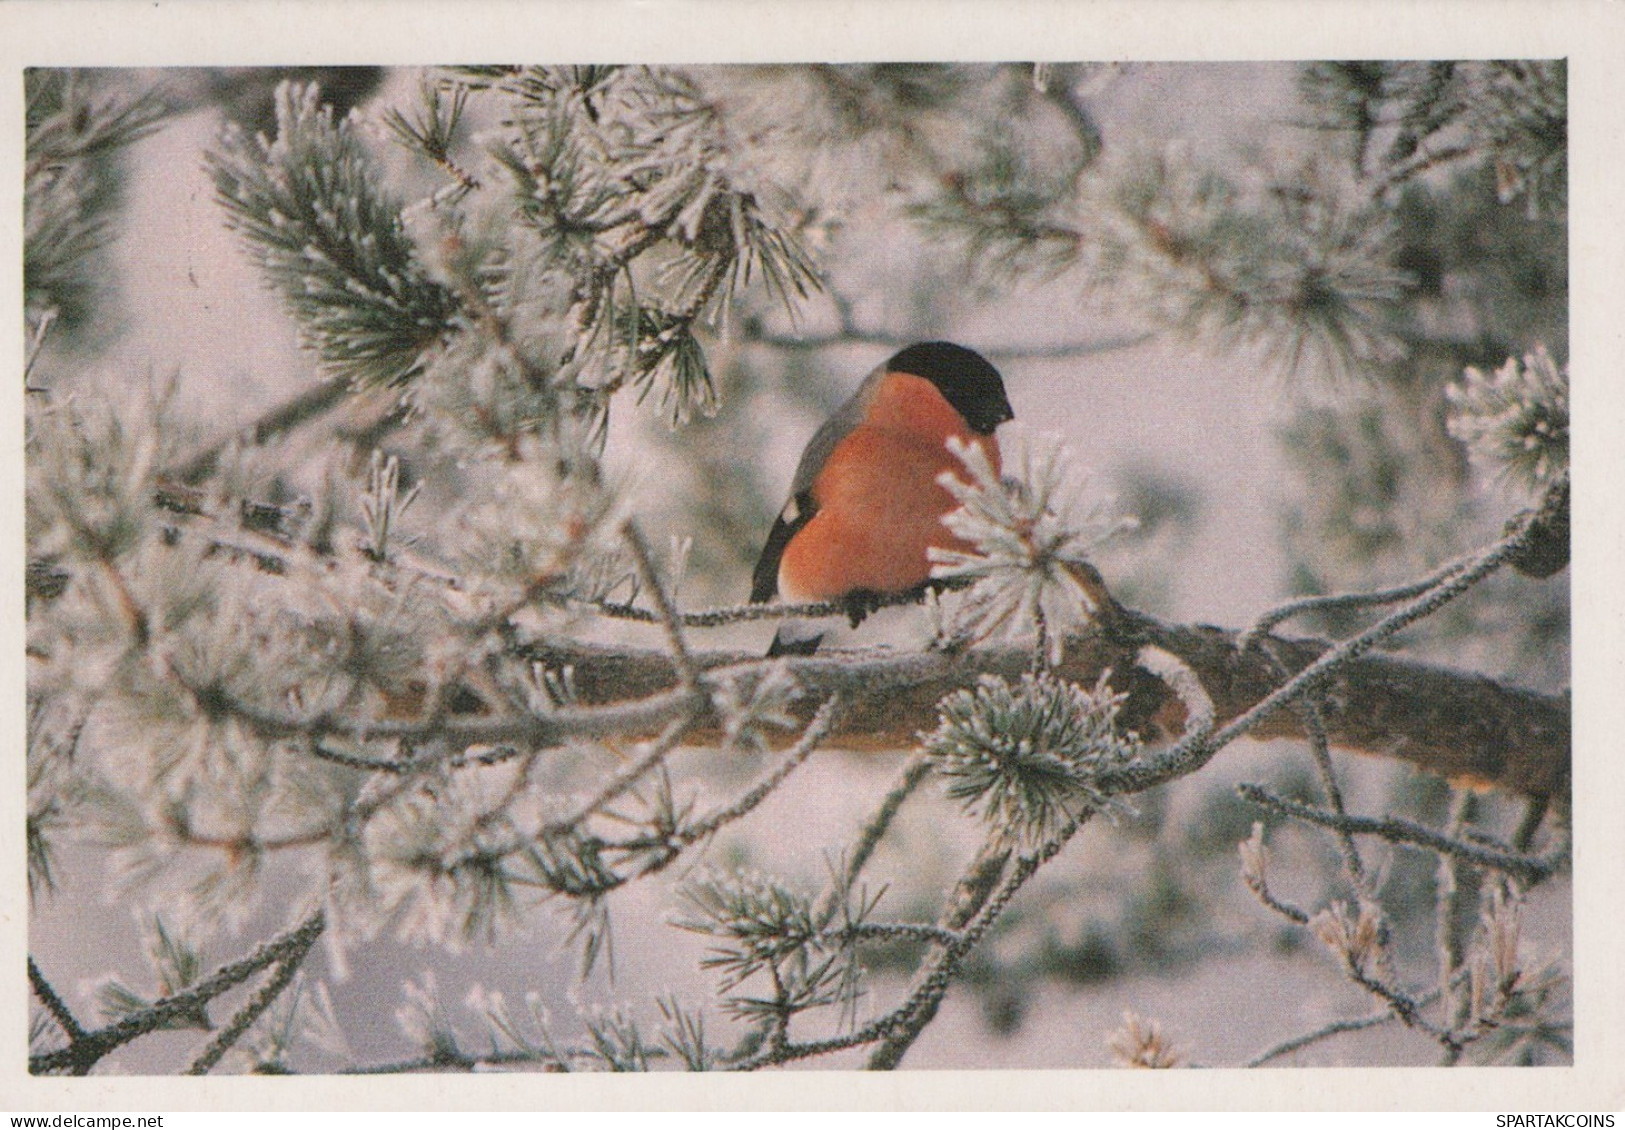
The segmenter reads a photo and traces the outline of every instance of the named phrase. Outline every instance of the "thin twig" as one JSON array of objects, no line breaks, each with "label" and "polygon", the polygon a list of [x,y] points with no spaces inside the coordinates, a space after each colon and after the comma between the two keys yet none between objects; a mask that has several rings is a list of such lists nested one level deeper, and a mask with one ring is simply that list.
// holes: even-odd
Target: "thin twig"
[{"label": "thin twig", "polygon": [[[1311,692],[1304,695],[1297,708],[1308,735],[1310,748],[1320,782],[1331,811],[1340,817],[1347,814],[1342,793],[1330,755],[1328,736],[1318,694]],[[1361,900],[1367,902],[1375,901],[1375,896],[1352,833],[1345,829],[1336,829],[1334,833],[1348,878]],[[1286,670],[1271,647],[1266,651],[1276,669],[1284,678]]]},{"label": "thin twig", "polygon": [[[1396,612],[1356,636],[1328,650],[1291,679],[1222,728],[1212,733],[1196,732],[1153,757],[1103,777],[1101,783],[1115,793],[1135,793],[1189,774],[1204,766],[1219,749],[1243,735],[1329,677],[1336,670],[1418,620],[1427,617],[1501,567],[1534,536],[1536,511],[1525,512],[1517,530],[1486,549],[1474,560]],[[1566,487],[1566,478],[1552,488]]]},{"label": "thin twig", "polygon": [[[1096,355],[1138,347],[1154,339],[1156,334],[1139,333],[1113,337],[1056,343],[1042,346],[990,346],[979,349],[983,355],[993,361],[1016,361],[1070,358]],[[916,340],[916,336],[884,331],[870,331],[845,328],[839,333],[801,336],[759,332],[748,337],[749,342],[784,351],[807,352],[856,345],[878,345],[894,349]]]},{"label": "thin twig", "polygon": [[313,931],[302,936],[302,944],[292,949],[278,962],[274,975],[254,998],[245,1005],[209,1044],[190,1066],[187,1073],[193,1075],[207,1074],[225,1054],[276,1000],[292,981],[316,941],[317,933]]},{"label": "thin twig", "polygon": [[989,904],[1009,859],[1009,849],[1003,837],[995,832],[984,842],[958,881],[934,929],[941,934],[917,970],[913,987],[899,1006],[848,1035],[828,1040],[794,1043],[784,1038],[735,1065],[737,1069],[747,1071],[883,1041],[871,1055],[870,1069],[887,1069],[895,1065],[931,1019],[963,955],[981,934],[961,948],[969,935],[968,927]]},{"label": "thin twig", "polygon": [[995,875],[1003,869],[1003,860],[995,870],[991,865],[1000,853],[994,845],[988,844],[962,882],[960,893],[968,896],[962,906],[952,908],[942,925],[952,928],[958,924],[954,919],[965,920],[955,943],[941,947],[922,965],[914,991],[893,1015],[897,1017],[880,1046],[872,1053],[866,1067],[871,1070],[894,1069],[934,1016],[964,956],[979,942],[1027,880],[1063,848],[1093,813],[1087,811],[1068,823],[1035,853],[1019,857],[997,888],[986,894],[977,889],[983,879],[977,872],[984,869]]},{"label": "thin twig", "polygon": [[837,721],[839,709],[839,696],[834,696],[821,706],[796,743],[783,755],[779,765],[746,793],[727,806],[681,829],[677,837],[682,843],[691,843],[711,835],[723,826],[748,814],[770,794],[819,747]]},{"label": "thin twig", "polygon": [[925,753],[915,753],[905,766],[898,779],[861,830],[840,873],[824,891],[814,909],[814,919],[821,927],[827,925],[852,888],[904,802],[925,778],[931,766]]},{"label": "thin twig", "polygon": [[1522,818],[1510,841],[1513,848],[1521,852],[1527,852],[1533,845],[1535,837],[1550,807],[1550,797],[1538,797],[1527,799]]},{"label": "thin twig", "polygon": [[704,818],[684,825],[664,834],[642,836],[614,843],[613,847],[627,851],[656,849],[665,853],[656,869],[666,866],[677,852],[713,834],[727,824],[744,817],[775,791],[779,785],[817,749],[833,727],[838,717],[838,700],[832,696],[816,713],[794,745],[783,753],[781,763],[760,781],[734,801]]},{"label": "thin twig", "polygon": [[31,1074],[52,1074],[66,1072],[79,1075],[87,1074],[96,1062],[120,1046],[157,1029],[175,1017],[195,1013],[212,1000],[293,952],[309,946],[325,927],[325,916],[319,911],[290,932],[262,946],[246,958],[221,968],[208,978],[184,991],[165,998],[100,1029],[86,1033],[61,1050],[30,1056],[29,1069]]},{"label": "thin twig", "polygon": [[1331,593],[1322,597],[1301,597],[1267,611],[1234,642],[1238,650],[1247,650],[1282,623],[1314,611],[1341,611],[1350,608],[1372,608],[1379,605],[1392,605],[1419,595],[1455,574],[1472,561],[1471,555],[1440,567],[1421,579],[1374,592],[1353,592]]},{"label": "thin twig", "polygon": [[[594,1050],[579,1048],[554,1049],[537,1047],[495,1051],[480,1055],[470,1055],[454,1049],[437,1050],[435,1054],[414,1059],[366,1066],[352,1066],[337,1071],[341,1075],[395,1075],[429,1071],[458,1071],[473,1072],[488,1068],[541,1064],[553,1069],[566,1069],[567,1064],[584,1060],[602,1062],[602,1057]],[[654,1058],[666,1058],[672,1054],[669,1049],[653,1046],[644,1049],[644,1054]]]},{"label": "thin twig", "polygon": [[571,737],[592,738],[610,737],[638,731],[654,732],[682,713],[693,709],[694,697],[680,688],[657,693],[642,699],[609,705],[562,708],[542,714],[530,713],[417,720],[389,718],[344,718],[328,711],[296,712],[219,695],[219,707],[263,737],[285,739],[334,735],[359,740],[398,740],[423,743],[437,738],[460,750],[475,745],[529,744],[556,745]]},{"label": "thin twig", "polygon": [[53,307],[42,313],[27,342],[26,347],[23,380],[25,392],[40,392],[45,390],[34,388],[28,384],[29,378],[43,350],[45,341],[58,317],[58,310]]},{"label": "thin twig", "polygon": [[681,688],[690,693],[700,693],[700,673],[689,650],[683,633],[681,620],[656,571],[646,541],[635,521],[629,520],[622,526],[622,532],[631,550],[641,581],[652,593],[672,650]]},{"label": "thin twig", "polygon": [[[1346,808],[1330,755],[1328,738],[1319,701],[1315,693],[1305,695],[1300,705],[1300,714],[1310,735],[1310,745],[1317,772],[1331,812],[1346,817]],[[1334,832],[1346,872],[1353,887],[1362,900],[1375,901],[1371,883],[1352,833],[1345,828],[1338,828]]]},{"label": "thin twig", "polygon": [[356,391],[348,381],[330,378],[273,407],[252,423],[207,446],[160,476],[186,482],[194,482],[211,471],[222,453],[235,441],[254,446],[307,423],[339,405]]},{"label": "thin twig", "polygon": [[[1438,857],[1435,925],[1440,984],[1448,988],[1464,963],[1466,948],[1465,930],[1460,919],[1465,893],[1463,888],[1469,876],[1463,874],[1461,857],[1442,852]],[[1450,813],[1445,826],[1445,834],[1453,839],[1460,839],[1464,828],[1470,825],[1476,805],[1473,793],[1456,787],[1453,791]],[[1450,1029],[1460,1029],[1468,1018],[1470,1003],[1468,994],[1444,993],[1443,1018]],[[1451,1066],[1459,1060],[1461,1048],[1446,1048],[1444,1066]]]},{"label": "thin twig", "polygon": [[1352,956],[1346,956],[1344,960],[1345,969],[1351,980],[1371,994],[1386,1002],[1399,1020],[1407,1026],[1424,1032],[1447,1047],[1454,1043],[1454,1038],[1448,1030],[1430,1023],[1421,1015],[1425,1000],[1410,995],[1377,977],[1368,974]]},{"label": "thin twig", "polygon": [[[671,619],[686,628],[713,628],[748,622],[849,617],[851,609],[847,603],[835,601],[800,603],[757,603],[727,606],[673,614]],[[608,618],[648,624],[663,624],[669,621],[660,612],[622,603],[583,600],[555,592],[540,593],[536,598],[560,607],[588,612]],[[875,609],[920,603],[921,596],[918,591],[911,590],[903,593],[877,594],[869,606]],[[971,581],[957,578],[945,578],[931,582],[934,587],[950,590],[966,587]]]},{"label": "thin twig", "polygon": [[1293,818],[1335,830],[1377,836],[1391,843],[1403,843],[1462,858],[1479,866],[1507,874],[1529,884],[1535,884],[1551,876],[1562,864],[1567,855],[1566,849],[1545,857],[1521,855],[1478,843],[1451,838],[1423,825],[1392,817],[1380,819],[1336,814],[1280,798],[1255,785],[1245,783],[1238,786],[1238,792],[1250,801]]},{"label": "thin twig", "polygon": [[1356,1019],[1335,1021],[1313,1031],[1284,1041],[1255,1056],[1243,1066],[1250,1068],[1260,1067],[1272,1060],[1287,1055],[1338,1034],[1365,1030],[1393,1022],[1397,1017],[1392,1010],[1386,1009],[1380,1012]]},{"label": "thin twig", "polygon": [[1311,612],[1360,608],[1396,603],[1423,594],[1464,567],[1472,559],[1463,558],[1446,565],[1424,578],[1395,587],[1371,592],[1321,595],[1295,599],[1265,613],[1236,640],[1238,650],[1246,651],[1281,623]]},{"label": "thin twig", "polygon": [[944,919],[955,917],[965,920],[961,930],[940,925],[928,928],[934,936],[935,951],[920,968],[915,988],[899,1007],[844,1036],[800,1043],[787,1042],[776,1048],[768,1049],[734,1066],[741,1070],[752,1070],[882,1042],[870,1057],[869,1069],[894,1068],[933,1016],[963,957],[980,942],[1020,888],[1064,847],[1093,813],[1085,811],[1033,854],[1020,857],[995,888],[1008,857],[997,834],[985,844],[962,878]]},{"label": "thin twig", "polygon": [[956,945],[960,940],[961,933],[934,924],[918,923],[857,923],[832,932],[824,936],[832,940],[924,941],[946,946]]},{"label": "thin twig", "polygon": [[348,768],[398,775],[408,774],[421,767],[416,762],[405,760],[392,761],[343,753],[329,748],[318,741],[305,742],[305,747],[311,755],[317,759]]},{"label": "thin twig", "polygon": [[1299,926],[1306,926],[1310,920],[1310,915],[1295,904],[1277,898],[1269,887],[1267,877],[1262,871],[1255,875],[1243,874],[1244,884],[1264,906]]},{"label": "thin twig", "polygon": [[618,771],[593,797],[579,805],[571,814],[545,825],[541,834],[545,836],[555,836],[567,834],[577,828],[584,821],[623,794],[633,785],[662,762],[676,746],[693,720],[692,713],[673,720],[649,747],[642,757]]},{"label": "thin twig", "polygon": [[1392,168],[1370,187],[1370,197],[1374,200],[1379,198],[1389,190],[1428,170],[1470,155],[1474,152],[1473,145],[1463,143],[1444,147],[1433,151],[1423,151],[1410,160]]}]

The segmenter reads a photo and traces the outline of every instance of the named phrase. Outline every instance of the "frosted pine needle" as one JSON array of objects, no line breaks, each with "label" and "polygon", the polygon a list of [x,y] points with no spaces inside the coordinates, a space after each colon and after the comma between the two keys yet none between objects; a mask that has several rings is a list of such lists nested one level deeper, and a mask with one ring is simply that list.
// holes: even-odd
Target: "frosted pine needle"
[{"label": "frosted pine needle", "polygon": [[1106,809],[1112,800],[1100,781],[1100,775],[1123,767],[1139,753],[1139,742],[1117,729],[1117,715],[1124,697],[1113,693],[1102,678],[1092,691],[1045,673],[1024,675],[1014,686],[998,676],[983,676],[973,690],[957,691],[941,700],[939,726],[921,739],[937,771],[946,779],[948,793],[977,815],[1031,844],[1044,842],[1084,809]]},{"label": "frosted pine needle", "polygon": [[1124,1025],[1110,1036],[1108,1044],[1116,1061],[1120,1066],[1145,1069],[1165,1069],[1182,1066],[1183,1054],[1155,1021],[1147,1020],[1128,1010],[1124,1015]]},{"label": "frosted pine needle", "polygon": [[1365,972],[1373,961],[1382,955],[1382,923],[1380,913],[1375,907],[1363,903],[1356,912],[1346,903],[1339,902],[1316,913],[1308,923],[1310,929],[1332,952],[1341,958],[1353,969]]},{"label": "frosted pine needle", "polygon": [[942,520],[952,533],[972,546],[971,550],[930,549],[933,578],[969,578],[975,581],[950,623],[952,633],[962,639],[980,641],[1001,633],[1018,638],[1035,634],[1043,640],[1050,664],[1059,663],[1066,636],[1088,624],[1099,608],[1079,567],[1087,567],[1087,554],[1109,537],[1133,526],[1133,522],[1108,514],[1109,500],[1091,492],[1087,476],[1073,471],[1069,452],[1056,436],[1013,429],[1013,442],[1006,444],[1008,477],[1001,479],[981,447],[950,438],[947,445],[969,474],[969,481],[945,471],[937,480],[961,505]]},{"label": "frosted pine needle", "polygon": [[1558,365],[1543,344],[1537,346],[1520,360],[1514,357],[1490,374],[1468,366],[1461,382],[1445,389],[1450,408],[1447,425],[1450,435],[1467,445],[1474,460],[1509,477],[1516,477],[1534,489],[1542,487],[1568,468],[1569,455],[1568,365]]}]

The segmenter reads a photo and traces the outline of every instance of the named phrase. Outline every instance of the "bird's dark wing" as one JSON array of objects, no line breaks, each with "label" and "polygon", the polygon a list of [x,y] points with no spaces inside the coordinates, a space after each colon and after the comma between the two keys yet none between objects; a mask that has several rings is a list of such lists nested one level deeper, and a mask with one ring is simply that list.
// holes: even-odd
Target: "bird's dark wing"
[{"label": "bird's dark wing", "polygon": [[777,594],[779,564],[785,548],[791,539],[812,517],[816,510],[809,491],[793,497],[776,519],[755,568],[750,599],[752,603],[764,603],[772,600]]},{"label": "bird's dark wing", "polygon": [[751,602],[762,603],[772,600],[777,594],[778,569],[785,547],[794,536],[816,513],[817,507],[812,495],[813,484],[831,454],[843,439],[862,422],[874,388],[884,376],[884,369],[877,369],[864,381],[855,394],[834,413],[815,433],[801,456],[791,485],[790,498],[773,525],[753,574]]}]

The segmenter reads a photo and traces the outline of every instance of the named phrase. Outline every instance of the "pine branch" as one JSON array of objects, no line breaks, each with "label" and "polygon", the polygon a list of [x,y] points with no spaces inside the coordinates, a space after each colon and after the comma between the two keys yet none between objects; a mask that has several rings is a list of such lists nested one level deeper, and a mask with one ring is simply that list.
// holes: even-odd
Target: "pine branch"
[{"label": "pine branch", "polygon": [[542,836],[562,836],[574,831],[591,816],[601,811],[664,762],[683,737],[693,719],[685,714],[673,721],[637,760],[625,766],[608,780],[592,797],[578,805],[568,816],[547,823],[542,830]]},{"label": "pine branch", "polygon": [[229,131],[208,162],[229,225],[243,236],[250,255],[283,297],[304,338],[332,375],[354,384],[400,383],[422,369],[427,351],[448,332],[459,305],[452,293],[426,273],[402,224],[399,206],[384,192],[351,124],[334,121],[331,108],[319,105],[317,88],[283,85],[277,95],[278,137],[272,142]]},{"label": "pine branch", "polygon": [[876,940],[890,942],[906,941],[911,942],[931,942],[943,945],[957,944],[961,936],[958,932],[934,925],[919,923],[862,923],[835,931],[831,936],[839,940]]},{"label": "pine branch", "polygon": [[775,791],[780,784],[813,753],[819,748],[830,732],[839,716],[840,702],[839,697],[831,697],[817,711],[800,737],[780,758],[779,763],[772,771],[733,802],[680,829],[676,837],[679,842],[692,843],[715,834],[722,827],[745,816]]},{"label": "pine branch", "polygon": [[88,1074],[98,1061],[124,1044],[163,1027],[167,1021],[185,1014],[194,1014],[208,1003],[266,968],[287,961],[291,954],[306,952],[325,927],[325,917],[318,912],[292,931],[262,946],[247,958],[222,967],[209,977],[184,991],[159,1000],[146,1009],[97,1030],[83,1033],[62,1049],[29,1056],[30,1074]]},{"label": "pine branch", "polygon": [[291,983],[320,933],[313,930],[299,933],[297,943],[285,951],[277,961],[274,974],[260,991],[233,1018],[197,1057],[188,1069],[188,1075],[206,1075],[265,1012]]},{"label": "pine branch", "polygon": [[1279,1043],[1253,1057],[1244,1066],[1250,1068],[1263,1066],[1273,1060],[1303,1049],[1339,1034],[1365,1030],[1394,1022],[1397,1018],[1393,1011],[1386,1009],[1380,1012],[1356,1019],[1331,1022],[1312,1031]]},{"label": "pine branch", "polygon": [[1359,609],[1397,603],[1421,596],[1452,576],[1466,565],[1471,558],[1464,558],[1446,565],[1418,581],[1373,592],[1322,595],[1300,598],[1286,603],[1260,617],[1239,639],[1238,645],[1243,651],[1254,647],[1260,638],[1286,620],[1309,614]]},{"label": "pine branch", "polygon": [[[1317,774],[1331,811],[1340,817],[1346,813],[1341,788],[1331,761],[1320,696],[1310,692],[1298,705],[1298,711],[1305,728]],[[1357,845],[1348,829],[1338,828],[1336,832],[1338,846],[1348,878],[1363,901],[1371,901],[1375,898]],[[1287,673],[1277,663],[1277,668],[1285,678]]]},{"label": "pine branch", "polygon": [[30,956],[27,963],[28,976],[33,993],[50,1013],[69,1040],[71,1045],[85,1038],[85,1031]]},{"label": "pine branch", "polygon": [[[1569,771],[1569,705],[1565,698],[1503,685],[1478,676],[1384,654],[1343,657],[1321,688],[1328,739],[1334,747],[1384,757],[1399,757],[1440,776],[1477,781],[1529,796],[1557,796],[1565,790]],[[1096,631],[1070,640],[1057,676],[1088,687],[1110,669],[1114,689],[1128,692],[1123,724],[1149,735],[1177,732],[1177,722],[1159,716],[1180,707],[1168,686],[1135,665],[1137,646],[1150,643],[1176,655],[1194,671],[1213,697],[1221,725],[1233,723],[1280,686],[1273,666],[1256,649],[1238,650],[1239,631],[1168,624],[1137,613],[1125,613],[1110,632]],[[960,655],[824,656],[780,660],[814,699],[840,692],[846,705],[830,743],[850,749],[906,749],[937,722],[937,705],[943,696],[989,674],[1016,680],[1030,668],[1031,656],[1025,649],[977,649]],[[643,702],[659,717],[658,703],[645,697],[671,691],[675,678],[670,659],[656,651],[592,646],[566,641],[540,641],[527,647],[527,656],[554,668],[572,666],[584,703]],[[1328,641],[1270,637],[1276,656],[1294,677],[1336,650]],[[706,672],[744,674],[768,666],[743,653],[700,653],[695,658]],[[1247,730],[1258,738],[1305,737],[1301,722],[1288,712],[1250,720]],[[720,735],[715,722],[702,721],[691,740],[714,741]],[[791,709],[805,720],[811,706],[796,704]]]},{"label": "pine branch", "polygon": [[687,692],[695,693],[699,692],[699,673],[690,654],[675,607],[655,569],[647,543],[636,523],[630,520],[623,525],[622,533],[630,548],[640,581],[652,594],[667,636],[677,668],[680,686]]},{"label": "pine branch", "polygon": [[[1385,756],[1399,756],[1440,775],[1492,784],[1533,797],[1556,797],[1567,787],[1569,722],[1567,701],[1390,656],[1368,654],[1377,641],[1462,592],[1519,550],[1541,530],[1544,510],[1518,520],[1513,534],[1467,567],[1436,572],[1438,584],[1369,631],[1343,644],[1269,637],[1269,650],[1240,646],[1258,638],[1207,627],[1181,627],[1116,608],[1095,630],[1069,643],[1060,677],[1087,686],[1110,668],[1115,690],[1128,693],[1124,723],[1151,736],[1177,733],[1183,708],[1166,682],[1139,667],[1138,652],[1148,644],[1167,650],[1193,671],[1214,700],[1222,730],[1212,739],[1221,744],[1249,730],[1262,737],[1304,736],[1303,722],[1280,715],[1281,708],[1312,688],[1324,696],[1328,739],[1334,746]],[[573,669],[580,704],[535,715],[486,714],[417,720],[312,714],[225,698],[224,704],[264,737],[445,740],[462,749],[477,743],[549,746],[569,738],[655,733],[689,708],[671,657],[632,648],[610,648],[545,639],[522,648],[522,656],[552,670]],[[786,665],[816,702],[839,692],[846,704],[832,739],[852,748],[906,748],[934,724],[941,697],[989,673],[1015,679],[1031,662],[1025,651],[980,649],[963,655],[935,653],[854,658],[830,655],[788,660]],[[691,658],[708,680],[759,676],[771,666],[741,654],[697,652]],[[1142,788],[1190,768],[1166,751],[1117,782],[1119,787]],[[696,742],[717,741],[721,719],[706,714],[689,737]],[[731,622],[735,616],[727,610],[682,618],[685,625]],[[790,708],[805,724],[814,708],[806,701]]]},{"label": "pine branch", "polygon": [[894,1069],[936,1013],[965,956],[979,943],[1018,891],[1045,864],[1055,857],[1093,814],[1086,810],[1033,853],[1019,856],[1006,874],[1002,857],[994,868],[997,849],[983,856],[966,875],[941,925],[962,925],[953,944],[937,947],[916,974],[916,986],[907,1001],[893,1014],[896,1019],[866,1065],[871,1070]]},{"label": "pine branch", "polygon": [[345,402],[355,391],[345,380],[330,380],[321,382],[273,407],[252,423],[223,439],[211,443],[159,477],[193,485],[213,471],[220,456],[232,443],[241,443],[246,446],[263,444],[275,437],[286,433],[316,419]]},{"label": "pine branch", "polygon": [[[1277,712],[1309,692],[1324,689],[1339,670],[1406,626],[1429,615],[1523,552],[1541,533],[1543,510],[1525,512],[1511,523],[1509,535],[1480,553],[1475,560],[1396,612],[1351,639],[1335,645],[1299,669],[1285,684],[1272,688],[1213,734],[1195,734],[1149,761],[1125,771],[1120,786],[1138,789],[1194,771],[1227,742],[1256,729]],[[1514,783],[1501,779],[1507,775],[1507,763],[1518,757],[1520,751],[1495,744],[1479,752],[1487,757],[1496,772],[1484,777],[1480,764],[1444,775],[1475,777],[1493,784],[1502,784],[1538,796],[1548,796],[1566,787],[1568,769],[1566,708],[1559,733],[1543,735],[1548,748],[1554,737],[1562,743],[1562,756],[1549,756],[1544,765],[1519,764]],[[1567,496],[1567,479],[1565,475],[1547,494]],[[1337,693],[1357,694],[1360,688],[1332,684]],[[1425,767],[1440,769],[1427,761],[1412,758]]]},{"label": "pine branch", "polygon": [[[572,1070],[571,1064],[602,1063],[602,1057],[596,1050],[582,1047],[516,1049],[474,1054],[455,1049],[445,1049],[434,1054],[413,1059],[343,1069],[337,1074],[349,1076],[392,1075],[454,1071],[477,1073],[485,1070],[528,1066],[539,1067],[545,1071]],[[673,1053],[666,1048],[651,1047],[643,1049],[645,1055],[659,1059],[669,1058]]]},{"label": "pine branch", "polygon": [[[752,326],[743,334],[745,340],[785,352],[812,352],[861,344],[878,345],[896,351],[918,339],[918,333],[873,331],[845,328],[837,333],[821,335],[777,334]],[[985,346],[978,351],[991,361],[1000,362],[1081,358],[1130,349],[1153,341],[1156,336],[1147,332],[1119,336],[1027,346],[1014,344]]]},{"label": "pine branch", "polygon": [[1394,252],[1390,218],[1372,206],[1343,198],[1335,189],[1298,180],[1259,193],[1171,151],[1141,162],[1098,186],[1100,222],[1086,230],[1082,253],[1090,286],[1119,299],[1185,337],[1224,346],[1260,344],[1290,373],[1309,360],[1338,375],[1395,360],[1400,354],[1390,317],[1410,279],[1390,263]]},{"label": "pine branch", "polygon": [[1377,819],[1318,809],[1281,798],[1256,785],[1243,784],[1237,787],[1241,796],[1265,808],[1302,821],[1342,833],[1376,836],[1391,843],[1412,845],[1509,875],[1530,886],[1547,879],[1566,863],[1569,854],[1566,843],[1550,856],[1534,856],[1505,851],[1491,846],[1448,836],[1414,822],[1391,817]]},{"label": "pine branch", "polygon": [[[1470,870],[1465,860],[1458,854],[1440,852],[1436,866],[1435,921],[1435,946],[1439,967],[1439,983],[1443,988],[1443,1016],[1452,1028],[1459,1029],[1468,1022],[1471,1003],[1469,994],[1454,992],[1454,982],[1464,965],[1472,926],[1462,915],[1462,908],[1479,897],[1481,889],[1477,874]],[[1456,789],[1453,793],[1444,835],[1457,841],[1477,811],[1476,796],[1468,790]],[[1447,1051],[1445,1065],[1453,1064],[1459,1057],[1459,1052]]]},{"label": "pine branch", "polygon": [[972,922],[989,906],[1011,856],[1003,837],[995,832],[972,860],[956,884],[936,925],[946,940],[936,941],[916,970],[910,991],[903,1004],[894,1010],[884,1038],[870,1056],[865,1067],[871,1070],[889,1070],[897,1067],[916,1038],[932,1020],[967,948],[963,945]]},{"label": "pine branch", "polygon": [[1310,920],[1310,915],[1295,904],[1280,899],[1272,891],[1269,880],[1270,853],[1264,839],[1264,825],[1255,821],[1251,837],[1238,845],[1242,861],[1241,874],[1244,884],[1265,907],[1298,926],[1306,926]]},{"label": "pine branch", "polygon": [[100,252],[115,237],[111,226],[121,197],[118,159],[124,149],[158,129],[173,111],[158,89],[131,96],[109,91],[87,73],[30,67],[24,77],[27,98],[24,185],[24,250],[23,279],[26,319],[36,336],[54,320],[70,333],[88,323],[107,284]]},{"label": "pine branch", "polygon": [[849,852],[844,858],[815,906],[814,917],[822,926],[830,922],[857,884],[858,879],[904,802],[927,777],[931,763],[922,752],[910,758],[897,780],[865,823]]}]

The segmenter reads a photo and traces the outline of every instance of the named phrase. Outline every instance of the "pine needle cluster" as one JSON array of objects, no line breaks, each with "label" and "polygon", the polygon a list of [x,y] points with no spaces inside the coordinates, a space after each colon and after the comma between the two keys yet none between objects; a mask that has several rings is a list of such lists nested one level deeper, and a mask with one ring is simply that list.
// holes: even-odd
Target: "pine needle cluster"
[{"label": "pine needle cluster", "polygon": [[980,641],[1003,634],[1017,639],[1033,637],[1050,664],[1059,662],[1066,639],[1086,626],[1099,610],[1099,591],[1087,556],[1111,536],[1133,526],[1133,521],[1110,516],[1110,501],[1095,492],[1056,435],[1012,429],[1003,445],[1006,476],[999,475],[981,447],[949,439],[949,448],[962,462],[969,479],[947,471],[938,480],[961,504],[943,523],[972,550],[930,548],[933,578],[973,581],[971,589],[953,603],[947,634],[956,641]]},{"label": "pine needle cluster", "polygon": [[1451,435],[1466,444],[1475,459],[1509,477],[1517,478],[1530,488],[1539,491],[1568,469],[1569,441],[1568,369],[1558,365],[1544,346],[1538,346],[1520,361],[1516,356],[1491,373],[1468,366],[1461,383],[1445,390],[1452,411],[1447,425]]},{"label": "pine needle cluster", "polygon": [[456,304],[451,292],[429,277],[402,223],[400,204],[389,196],[351,121],[337,121],[316,87],[284,85],[276,92],[277,137],[249,137],[240,127],[231,126],[209,161],[216,189],[229,221],[270,284],[283,296],[306,341],[333,375],[360,385],[402,383],[422,368],[424,352],[449,331]]},{"label": "pine needle cluster", "polygon": [[1025,675],[1015,685],[997,677],[983,677],[973,690],[956,692],[939,702],[941,721],[936,730],[922,736],[922,744],[945,781],[948,795],[992,826],[1029,845],[1043,844],[1085,811],[1110,809],[1111,795],[1100,782],[1103,775],[1130,765],[1140,753],[1137,739],[1120,731],[1116,720],[1124,698],[1112,692],[1104,680],[1090,691],[1047,674]]},{"label": "pine needle cluster", "polygon": [[68,331],[82,330],[98,306],[111,298],[101,279],[105,272],[101,252],[115,235],[116,212],[121,198],[121,153],[160,127],[171,111],[161,90],[125,93],[87,73],[34,68],[25,75],[24,257],[23,270],[25,318],[32,338],[57,318]]}]

